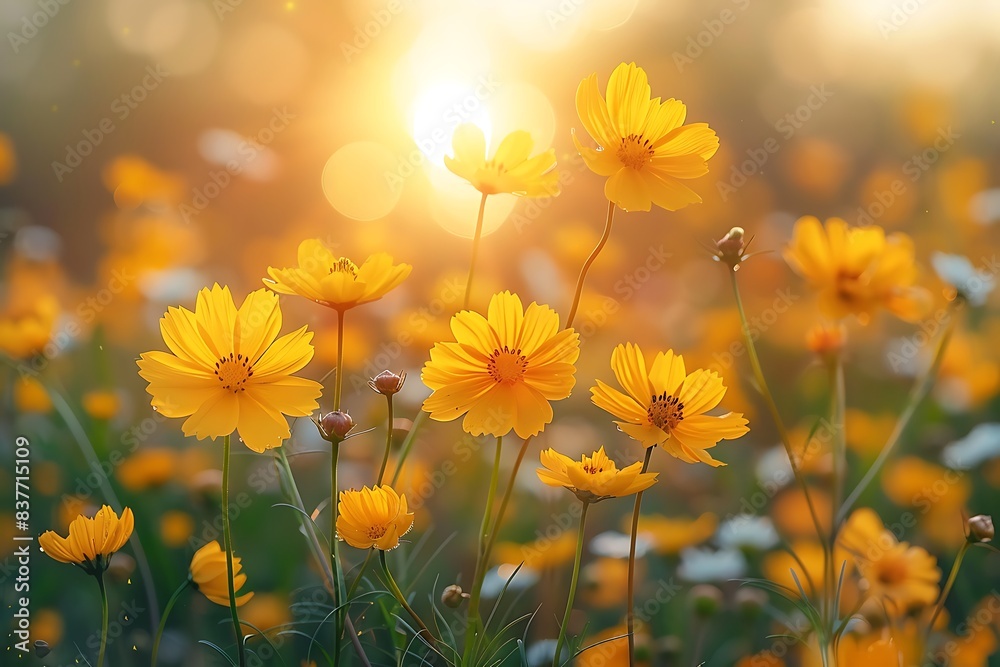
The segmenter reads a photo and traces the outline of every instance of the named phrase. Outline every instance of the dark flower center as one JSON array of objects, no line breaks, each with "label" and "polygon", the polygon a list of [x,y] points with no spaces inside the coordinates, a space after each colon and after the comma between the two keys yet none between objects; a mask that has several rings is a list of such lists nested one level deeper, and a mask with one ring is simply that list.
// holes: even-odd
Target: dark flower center
[{"label": "dark flower center", "polygon": [[644,139],[642,135],[631,134],[626,137],[622,138],[616,153],[618,160],[624,165],[633,169],[640,170],[651,160],[654,154],[653,148],[649,139]]},{"label": "dark flower center", "polygon": [[245,390],[245,385],[254,373],[252,365],[246,355],[229,353],[228,357],[222,357],[216,363],[214,372],[225,390],[230,390],[234,393]]},{"label": "dark flower center", "polygon": [[648,417],[651,424],[656,426],[668,434],[684,419],[684,404],[680,402],[678,397],[668,395],[664,392],[659,395],[653,395],[647,411]]},{"label": "dark flower center", "polygon": [[527,368],[528,363],[526,357],[522,355],[520,349],[513,350],[505,346],[501,349],[494,349],[487,363],[488,373],[495,382],[509,385],[521,380]]}]

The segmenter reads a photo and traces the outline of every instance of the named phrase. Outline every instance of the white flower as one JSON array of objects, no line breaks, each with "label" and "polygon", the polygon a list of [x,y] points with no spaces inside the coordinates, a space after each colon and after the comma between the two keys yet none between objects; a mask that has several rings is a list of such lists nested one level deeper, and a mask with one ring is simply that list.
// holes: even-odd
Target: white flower
[{"label": "white flower", "polygon": [[716,536],[716,541],[719,546],[725,549],[747,549],[759,551],[767,550],[780,540],[771,518],[746,514],[741,514],[728,520],[720,526]]},{"label": "white flower", "polygon": [[967,470],[973,468],[986,461],[1000,456],[1000,423],[986,423],[978,425],[966,436],[947,445],[942,452],[942,460],[947,467],[958,470]]},{"label": "white flower", "polygon": [[[614,558],[628,558],[630,549],[630,536],[616,531],[606,531],[599,534],[592,539],[589,546],[590,552],[598,556]],[[641,558],[647,554],[652,545],[649,535],[639,533],[636,540],[636,557]]]},{"label": "white flower", "polygon": [[745,574],[747,567],[747,561],[741,550],[723,549],[716,551],[704,548],[687,548],[680,553],[681,561],[677,569],[677,573],[680,578],[690,582],[701,583],[724,581],[739,578]]},{"label": "white flower", "polygon": [[[767,490],[769,495],[774,495],[779,489],[794,481],[794,476],[784,446],[778,445],[767,450],[757,460],[755,471],[759,486]],[[747,507],[742,507],[743,511],[747,511]],[[750,510],[760,509],[758,506]]]},{"label": "white flower", "polygon": [[983,305],[995,286],[995,277],[990,273],[976,268],[967,257],[937,252],[930,258],[935,271],[941,279],[954,287],[958,294],[974,307]]}]

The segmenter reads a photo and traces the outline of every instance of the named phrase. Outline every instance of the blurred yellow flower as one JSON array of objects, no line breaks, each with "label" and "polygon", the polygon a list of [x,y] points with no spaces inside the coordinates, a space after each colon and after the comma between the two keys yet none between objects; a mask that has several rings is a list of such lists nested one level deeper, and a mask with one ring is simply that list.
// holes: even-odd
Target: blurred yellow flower
[{"label": "blurred yellow flower", "polygon": [[697,178],[708,173],[707,161],[718,151],[719,141],[715,132],[705,123],[685,125],[686,108],[683,103],[672,98],[662,102],[659,97],[652,99],[646,71],[632,63],[622,63],[612,72],[604,98],[599,91],[596,73],[583,80],[577,89],[576,104],[579,117],[587,132],[598,145],[598,149],[584,147],[574,133],[573,139],[587,166],[598,175],[609,177],[605,185],[605,197],[624,210],[650,210],[652,204],[671,211],[702,201],[699,195],[682,183],[681,179]]},{"label": "blurred yellow flower", "polygon": [[282,269],[268,267],[269,280],[264,278],[264,284],[278,293],[298,295],[322,305],[342,311],[352,308],[358,305],[380,299],[397,286],[411,273],[412,266],[406,263],[394,265],[392,257],[385,253],[377,253],[369,257],[360,267],[346,257],[337,257],[318,239],[308,239],[301,242],[298,249],[298,267]]},{"label": "blurred yellow flower", "polygon": [[35,299],[30,303],[22,303],[16,307],[8,302],[0,313],[0,352],[14,359],[26,359],[42,352],[50,339],[59,309],[57,300],[50,294]]},{"label": "blurred yellow flower", "polygon": [[125,545],[133,532],[134,518],[131,509],[125,507],[120,518],[110,506],[104,505],[92,519],[82,515],[76,517],[69,526],[69,534],[66,539],[51,531],[47,531],[39,537],[39,545],[53,560],[77,565],[90,574],[99,574],[107,569],[112,556]]},{"label": "blurred yellow flower", "polygon": [[614,461],[608,458],[603,446],[591,456],[582,455],[579,463],[551,449],[543,450],[540,455],[541,464],[545,467],[537,469],[537,475],[544,484],[555,487],[563,486],[576,494],[582,502],[597,502],[606,498],[627,496],[646,490],[657,481],[657,473],[641,473],[642,462],[637,462],[619,470]]},{"label": "blurred yellow flower", "polygon": [[[193,554],[189,569],[190,577],[196,588],[212,602],[221,606],[228,607],[230,603],[228,585],[227,555],[216,540],[207,543]],[[234,590],[237,594],[235,601],[236,606],[242,606],[254,596],[253,592],[237,595],[248,577],[241,571],[242,567],[240,558],[233,555],[233,580]]]},{"label": "blurred yellow flower", "polygon": [[582,579],[581,593],[587,605],[601,609],[606,609],[624,605],[626,601],[625,593],[628,579],[628,559],[603,557],[595,560],[583,568],[581,575]]},{"label": "blurred yellow flower", "polygon": [[291,606],[291,601],[284,595],[272,593],[261,593],[254,597],[253,601],[240,612],[241,621],[252,624],[262,630],[264,634],[272,637],[286,629],[287,624],[292,621]]},{"label": "blurred yellow flower", "polygon": [[[622,625],[610,628],[587,638],[580,645],[584,647],[591,647],[580,654],[573,663],[577,667],[627,667],[631,664],[630,660],[626,626]],[[650,664],[651,647],[649,635],[637,627],[635,637],[636,650],[634,663],[636,667],[644,667]]]},{"label": "blurred yellow flower", "polygon": [[176,548],[186,544],[193,533],[195,525],[192,516],[186,512],[178,510],[170,510],[163,513],[160,520],[160,534],[163,541],[164,545],[170,548]]},{"label": "blurred yellow flower", "polygon": [[[950,514],[958,517],[971,493],[971,480],[960,473],[913,456],[905,456],[890,462],[886,467],[882,475],[882,487],[889,499],[896,504],[903,507],[916,507],[923,513],[933,513],[943,516]],[[956,520],[954,524],[958,525],[961,521]]]},{"label": "blurred yellow flower", "polygon": [[[660,515],[648,515],[640,517],[637,535],[649,540],[654,550],[661,555],[674,555],[686,548],[696,546],[708,540],[715,534],[718,524],[717,516],[709,511],[694,519],[683,517],[668,517]],[[629,531],[631,518],[626,516],[622,528]]]},{"label": "blurred yellow flower", "polygon": [[936,564],[936,559],[921,547],[912,546],[905,542],[899,542],[882,548],[869,550],[865,559],[860,560],[858,564],[859,572],[868,584],[867,594],[871,597],[884,601],[890,613],[902,614],[911,609],[933,604],[937,598],[941,573]]},{"label": "blurred yellow flower", "polygon": [[785,667],[785,663],[783,659],[776,657],[772,651],[762,651],[762,652],[742,658],[735,664],[735,667]]},{"label": "blurred yellow flower", "polygon": [[929,291],[915,285],[917,274],[912,240],[906,234],[894,233],[887,236],[882,228],[873,225],[850,228],[842,219],[830,218],[824,227],[816,217],[806,216],[796,221],[792,240],[784,252],[785,260],[819,292],[821,310],[829,317],[840,318],[853,314],[863,323],[867,323],[878,309],[883,308],[905,320],[913,321],[925,314],[931,305]]},{"label": "blurred yellow flower", "polygon": [[184,195],[185,185],[182,178],[161,170],[138,155],[122,155],[115,158],[102,170],[102,180],[106,188],[113,194],[115,202],[120,208],[131,209],[137,207],[145,201],[155,201],[165,203],[177,203]]},{"label": "blurred yellow flower", "polygon": [[99,420],[109,420],[117,414],[120,408],[120,399],[117,393],[112,391],[98,390],[85,393],[82,398],[82,404],[85,411],[93,418]]},{"label": "blurred yellow flower", "polygon": [[55,609],[46,608],[32,612],[31,623],[31,634],[33,639],[43,641],[52,646],[57,645],[62,638],[64,629],[64,623],[61,614]]},{"label": "blurred yellow flower", "polygon": [[525,310],[519,297],[509,292],[502,292],[491,297],[486,318],[474,311],[461,311],[452,318],[451,327],[456,342],[438,342],[432,349],[422,372],[422,380],[434,392],[423,402],[423,409],[436,421],[451,421],[464,414],[463,429],[473,435],[489,434],[500,437],[513,430],[521,438],[537,435],[553,419],[550,402],[568,397],[575,383],[575,363],[579,356],[579,336],[573,329],[559,330],[559,316],[550,308],[533,302]]},{"label": "blurred yellow flower", "polygon": [[254,451],[261,452],[281,445],[291,434],[284,415],[307,416],[317,409],[322,388],[319,383],[291,375],[306,365],[313,356],[312,335],[305,327],[277,339],[282,321],[278,297],[264,289],[251,292],[237,311],[228,287],[216,286],[199,291],[195,313],[180,307],[171,308],[160,321],[161,334],[172,353],[157,351],[143,353],[139,362],[139,375],[149,382],[147,392],[152,395],[151,405],[166,417],[188,417],[182,427],[185,435],[199,438],[226,436],[238,429],[241,441]]},{"label": "blurred yellow flower", "polygon": [[717,406],[727,391],[716,371],[698,369],[687,375],[682,357],[671,350],[657,354],[648,370],[641,350],[637,345],[629,344],[616,346],[611,359],[612,369],[625,394],[599,380],[591,390],[593,403],[622,420],[615,422],[621,430],[647,447],[660,445],[672,456],[689,463],[702,462],[714,467],[725,465],[708,454],[707,450],[716,446],[720,440],[737,438],[748,432],[747,421],[741,414],[730,412],[719,417],[704,414]]},{"label": "blurred yellow flower", "polygon": [[413,513],[408,512],[405,495],[398,495],[388,484],[371,488],[365,487],[360,491],[354,490],[342,491],[339,496],[337,526],[337,536],[355,548],[364,549],[374,548],[383,551],[394,549],[399,545],[400,540],[413,526]]},{"label": "blurred yellow flower", "polygon": [[[798,590],[796,578],[808,596],[816,590],[822,589],[824,578],[824,562],[823,547],[819,542],[810,540],[799,540],[791,543],[790,548],[796,556],[786,551],[773,551],[765,556],[762,566],[763,571],[767,579],[784,586],[794,591]],[[843,566],[846,576],[853,572],[854,561],[846,551],[838,547],[834,554],[834,570],[838,576]],[[845,582],[841,592],[841,605],[852,609],[858,600],[857,587],[850,584],[850,580],[845,578]]]},{"label": "blurred yellow flower", "polygon": [[808,331],[806,337],[806,344],[807,348],[821,358],[836,356],[844,347],[846,340],[846,330],[842,323],[828,325],[822,324],[816,326]]},{"label": "blurred yellow flower", "polygon": [[447,168],[456,175],[468,181],[484,195],[507,193],[532,197],[553,196],[559,194],[559,174],[554,168],[556,163],[555,150],[551,149],[529,158],[533,145],[530,133],[523,131],[516,131],[509,134],[501,141],[492,159],[486,160],[486,141],[482,130],[475,125],[466,123],[458,126],[455,130],[452,139],[454,157],[445,156],[444,161]]},{"label": "blurred yellow flower", "polygon": [[577,530],[563,530],[553,539],[546,536],[542,536],[531,542],[523,544],[512,542],[500,542],[496,544],[493,553],[493,561],[500,565],[517,566],[523,564],[524,568],[537,572],[541,572],[562,566],[574,558],[578,535]]},{"label": "blurred yellow flower", "polygon": [[178,454],[174,449],[166,447],[158,447],[154,446],[141,448],[121,462],[116,470],[116,476],[124,488],[130,491],[141,491],[147,488],[161,486],[173,478],[177,469]]},{"label": "blurred yellow flower", "polygon": [[16,174],[17,170],[17,158],[13,143],[10,138],[6,133],[0,132],[0,185],[5,185],[11,182]]},{"label": "blurred yellow flower", "polygon": [[48,392],[42,383],[32,377],[25,375],[15,380],[12,391],[15,406],[19,412],[31,412],[44,414],[50,412],[53,406]]}]

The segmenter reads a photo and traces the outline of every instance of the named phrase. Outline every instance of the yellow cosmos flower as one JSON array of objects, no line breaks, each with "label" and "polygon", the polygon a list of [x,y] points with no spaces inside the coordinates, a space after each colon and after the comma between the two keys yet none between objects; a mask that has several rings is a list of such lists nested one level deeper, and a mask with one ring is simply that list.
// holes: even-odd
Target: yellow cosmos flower
[{"label": "yellow cosmos flower", "polygon": [[412,266],[405,263],[394,265],[392,257],[385,253],[377,253],[369,257],[360,267],[346,257],[337,257],[317,239],[308,239],[300,243],[298,250],[298,267],[282,269],[268,267],[271,280],[265,279],[264,284],[278,293],[298,295],[325,306],[343,311],[364,303],[378,300],[401,283],[411,272]]},{"label": "yellow cosmos flower", "polygon": [[544,484],[555,487],[564,487],[572,491],[584,502],[597,502],[606,498],[627,496],[646,490],[657,481],[657,473],[641,473],[642,463],[638,462],[619,470],[614,461],[608,458],[603,446],[591,456],[582,455],[579,463],[552,449],[543,450],[540,455],[541,464],[545,467],[537,469],[537,475]]},{"label": "yellow cosmos flower", "polygon": [[886,601],[891,609],[899,614],[911,609],[933,604],[938,596],[938,584],[941,574],[934,557],[921,547],[912,546],[905,542],[899,542],[885,548],[869,552],[870,559],[859,561],[859,572],[868,584],[868,596]]},{"label": "yellow cosmos flower", "polygon": [[579,335],[571,329],[560,331],[558,315],[550,308],[533,302],[525,310],[519,297],[509,292],[501,292],[491,298],[486,317],[471,311],[461,311],[451,319],[451,328],[456,341],[436,343],[423,369],[422,380],[434,392],[423,402],[423,409],[436,421],[451,421],[464,414],[463,429],[473,435],[489,434],[500,437],[513,430],[521,438],[537,435],[552,419],[553,412],[549,401],[567,398],[575,383],[575,363],[579,355]]},{"label": "yellow cosmos flower", "polygon": [[59,311],[58,303],[54,297],[44,296],[31,303],[13,307],[8,304],[0,315],[0,352],[14,359],[26,359],[41,352],[50,339]]},{"label": "yellow cosmos flower", "polygon": [[126,506],[120,518],[111,507],[104,505],[92,519],[82,515],[78,516],[70,523],[68,537],[64,538],[52,531],[47,531],[39,537],[39,545],[53,560],[77,565],[90,574],[99,574],[106,570],[114,553],[121,549],[129,539],[134,529],[134,519],[132,511]]},{"label": "yellow cosmos flower", "polygon": [[[189,568],[190,577],[196,588],[214,603],[228,608],[230,604],[227,575],[228,571],[226,551],[222,550],[217,541],[212,541],[197,550],[193,556]],[[247,580],[246,574],[241,573],[242,566],[240,558],[233,555],[233,578],[234,590],[238,593]],[[253,598],[254,592],[248,592],[235,598],[236,606],[241,606]]]},{"label": "yellow cosmos flower", "polygon": [[702,462],[714,467],[725,465],[708,454],[707,450],[716,446],[720,440],[737,438],[748,432],[747,421],[741,414],[731,412],[717,417],[704,414],[718,405],[727,391],[717,372],[701,369],[686,374],[683,358],[670,350],[658,353],[648,371],[642,352],[638,346],[630,344],[616,346],[610,365],[625,394],[599,380],[591,390],[593,403],[622,420],[615,422],[621,430],[647,447],[660,445],[674,457],[689,463]]},{"label": "yellow cosmos flower", "polygon": [[53,405],[48,392],[42,383],[30,376],[24,375],[15,380],[12,392],[15,406],[19,412],[49,413],[52,409]]},{"label": "yellow cosmos flower", "polygon": [[92,418],[100,420],[110,420],[117,414],[120,408],[121,404],[119,396],[114,391],[98,390],[87,392],[82,398],[82,404],[85,410]]},{"label": "yellow cosmos flower", "polygon": [[652,203],[671,212],[702,201],[699,195],[682,183],[682,179],[696,178],[708,173],[707,161],[718,151],[719,141],[715,132],[705,123],[685,125],[686,108],[683,103],[672,98],[662,102],[660,98],[652,99],[646,71],[632,63],[622,63],[613,72],[608,83],[605,99],[599,92],[596,73],[583,80],[576,91],[576,107],[583,126],[598,146],[597,150],[583,146],[574,134],[577,149],[589,168],[599,175],[609,177],[605,185],[605,196],[624,210],[650,210]]},{"label": "yellow cosmos flower", "polygon": [[140,376],[149,382],[147,392],[152,395],[151,405],[166,417],[188,417],[182,427],[184,434],[202,439],[229,435],[236,429],[247,447],[259,453],[278,446],[291,435],[284,415],[307,416],[317,409],[322,387],[318,382],[292,376],[312,359],[311,333],[304,327],[278,338],[282,320],[277,295],[262,289],[252,292],[237,310],[228,287],[216,286],[199,291],[195,312],[182,308],[170,308],[160,322],[161,333],[171,353],[156,351],[144,353],[138,363]]},{"label": "yellow cosmos flower", "polygon": [[375,548],[385,552],[399,546],[400,538],[413,527],[413,513],[408,512],[405,496],[398,494],[388,485],[365,487],[360,491],[354,490],[342,491],[339,496],[337,526],[337,536],[355,548],[364,549]]},{"label": "yellow cosmos flower", "polygon": [[826,315],[837,319],[854,313],[862,323],[867,323],[878,309],[883,308],[905,320],[912,321],[920,318],[930,307],[930,295],[928,291],[915,285],[917,274],[912,239],[901,233],[886,234],[882,228],[875,226],[849,228],[845,221],[835,218],[829,219],[824,227],[816,217],[803,217],[796,222],[792,240],[784,252],[785,260],[819,292],[820,306]]},{"label": "yellow cosmos flower", "polygon": [[530,134],[525,131],[516,131],[509,134],[501,141],[492,159],[486,159],[486,142],[482,129],[472,124],[462,124],[455,129],[452,140],[454,157],[444,156],[445,164],[450,171],[469,182],[484,195],[507,193],[532,197],[554,196],[559,193],[558,172],[554,169],[556,161],[554,148],[529,158],[533,145]]}]

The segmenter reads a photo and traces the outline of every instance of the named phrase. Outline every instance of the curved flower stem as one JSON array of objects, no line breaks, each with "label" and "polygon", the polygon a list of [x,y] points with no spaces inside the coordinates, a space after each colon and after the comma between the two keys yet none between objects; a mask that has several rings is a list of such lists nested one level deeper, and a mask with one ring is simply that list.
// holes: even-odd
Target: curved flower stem
[{"label": "curved flower stem", "polygon": [[895,448],[913,416],[932,386],[943,359],[956,325],[958,305],[952,307],[948,323],[939,340],[932,362],[912,388],[906,405],[898,420],[892,433],[870,468],[837,512],[837,520],[841,522],[872,481],[877,477],[882,467]]},{"label": "curved flower stem", "polygon": [[488,195],[484,193],[481,199],[472,245],[472,251],[469,271],[465,288],[465,292],[463,302],[463,309],[468,310],[471,296],[471,287],[473,279],[480,246],[483,226],[485,207]]},{"label": "curved flower stem", "polygon": [[330,514],[331,518],[330,535],[330,563],[334,578],[334,606],[338,608],[336,613],[334,655],[339,657],[340,649],[340,639],[343,633],[345,607],[343,605],[344,579],[339,554],[339,541],[337,537],[338,499],[338,463],[340,443],[335,440],[331,444],[331,491]]},{"label": "curved flower stem", "polygon": [[739,290],[735,271],[730,271],[731,282],[738,310],[750,362],[755,379],[778,431],[793,473],[802,491],[819,540],[825,545],[826,537],[804,478],[795,455],[791,440],[763,374],[762,369],[750,331]]},{"label": "curved flower stem", "polygon": [[386,394],[387,404],[387,431],[385,449],[377,480],[376,485],[380,486],[382,485],[391,447],[393,431],[393,394]]},{"label": "curved flower stem", "polygon": [[413,421],[409,431],[402,445],[399,456],[398,456],[390,485],[395,487],[402,470],[405,462],[409,455],[416,438],[416,434],[418,430],[429,417],[429,413],[425,412],[421,410]]},{"label": "curved flower stem", "polygon": [[[834,431],[833,437],[832,488],[834,501],[831,505],[831,521],[828,541],[829,549],[824,575],[827,609],[826,613],[828,636],[832,637],[837,613],[837,585],[835,553],[835,547],[840,524],[837,515],[837,510],[842,498],[847,466],[846,455],[846,433],[845,428],[846,394],[843,363],[839,354],[836,359],[830,361],[830,366],[832,394],[831,419]],[[836,664],[836,655],[833,662]]]},{"label": "curved flower stem", "polygon": [[346,312],[338,309],[337,311],[337,328],[338,332],[337,341],[337,361],[335,377],[334,411],[340,410],[341,401],[344,359],[343,349],[344,345],[344,323]]},{"label": "curved flower stem", "polygon": [[230,446],[230,434],[224,435],[223,450],[223,469],[222,496],[221,500],[224,526],[224,538],[226,554],[228,591],[229,595],[229,604],[236,638],[239,662],[240,667],[246,667],[246,658],[242,630],[237,610],[234,581],[233,549],[229,513],[229,502]]},{"label": "curved flower stem", "polygon": [[156,667],[159,647],[169,614],[182,593],[191,585],[192,580],[190,576],[177,588],[169,599],[162,615],[152,648],[151,667]]},{"label": "curved flower stem", "polygon": [[525,438],[520,449],[517,457],[513,465],[509,483],[506,488],[493,524],[494,528],[490,533],[486,546],[484,556],[484,560],[488,563],[508,505],[510,500],[518,472],[532,437]]},{"label": "curved flower stem", "polygon": [[[308,543],[318,566],[322,573],[324,585],[333,597],[336,593],[336,578],[334,573],[330,568],[329,560],[326,556],[318,534],[316,524],[310,519],[304,508],[304,504],[293,475],[284,447],[277,449],[280,467],[284,474],[282,478],[287,485],[286,492],[293,505],[301,511],[296,513],[308,539]],[[349,615],[345,615],[345,625],[348,636],[362,664],[368,667],[372,667],[364,651]]]},{"label": "curved flower stem", "polygon": [[559,667],[561,650],[565,639],[566,631],[572,610],[578,581],[582,557],[587,513],[590,503],[583,501],[579,532],[572,575],[567,603],[556,644],[552,667]]},{"label": "curved flower stem", "polygon": [[399,603],[417,624],[420,628],[419,634],[424,634],[431,646],[436,646],[436,640],[429,630],[426,625],[408,603],[406,599],[393,578],[387,564],[386,559],[385,551],[379,550],[379,558],[382,569],[392,593]]},{"label": "curved flower stem", "polygon": [[483,632],[482,621],[479,609],[482,586],[488,564],[486,560],[486,548],[489,542],[490,522],[498,481],[502,448],[502,436],[497,438],[495,458],[483,518],[481,525],[476,565],[467,614],[467,624],[463,660],[463,664],[468,664],[478,637]]},{"label": "curved flower stem", "polygon": [[950,593],[958,574],[961,565],[971,543],[965,540],[960,548],[945,585],[941,593],[933,614],[930,619],[925,636],[929,636],[933,629],[934,625],[944,606],[946,599]]},{"label": "curved flower stem", "polygon": [[107,592],[104,580],[104,572],[102,571],[96,576],[101,595],[102,603],[102,622],[101,639],[97,667],[103,667],[106,650],[108,631],[109,613]]},{"label": "curved flower stem", "polygon": [[[627,574],[627,600],[626,619],[629,663],[630,667],[635,667],[635,645],[634,632],[635,616],[634,611],[635,565],[637,534],[643,492],[636,493],[631,524],[629,556]],[[646,447],[641,473],[646,473],[654,447]]]},{"label": "curved flower stem", "polygon": [[567,319],[566,328],[571,327],[576,315],[579,306],[586,277],[591,266],[608,241],[611,233],[614,214],[616,206],[614,202],[609,201],[607,217],[604,231],[602,236],[598,243],[584,264],[579,275],[573,301]]}]

